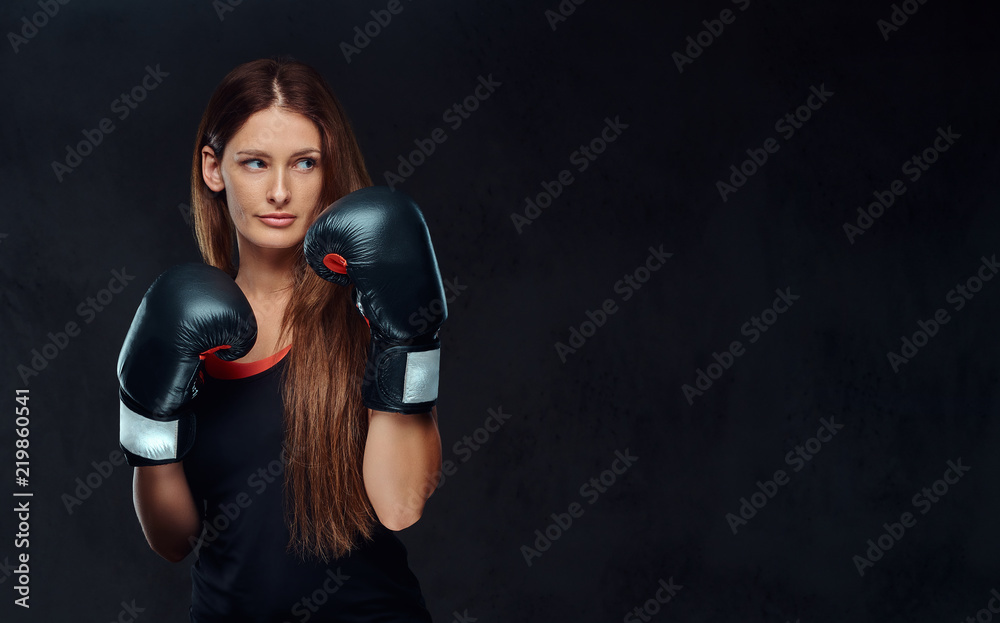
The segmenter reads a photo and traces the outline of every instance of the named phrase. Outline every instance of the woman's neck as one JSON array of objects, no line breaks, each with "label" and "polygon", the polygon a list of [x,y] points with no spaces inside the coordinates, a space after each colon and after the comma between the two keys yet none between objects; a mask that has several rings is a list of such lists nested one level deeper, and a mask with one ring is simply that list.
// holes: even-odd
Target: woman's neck
[{"label": "woman's neck", "polygon": [[293,284],[296,249],[270,249],[240,244],[239,255],[239,268],[235,281],[249,298],[260,300],[275,299],[282,299],[290,295]]},{"label": "woman's neck", "polygon": [[247,244],[241,241],[238,272],[235,280],[252,306],[257,323],[258,335],[253,349],[243,358],[247,361],[255,361],[276,353],[292,338],[291,331],[284,335],[284,344],[278,342],[282,336],[280,329],[293,289],[296,248],[284,249],[263,248]]}]

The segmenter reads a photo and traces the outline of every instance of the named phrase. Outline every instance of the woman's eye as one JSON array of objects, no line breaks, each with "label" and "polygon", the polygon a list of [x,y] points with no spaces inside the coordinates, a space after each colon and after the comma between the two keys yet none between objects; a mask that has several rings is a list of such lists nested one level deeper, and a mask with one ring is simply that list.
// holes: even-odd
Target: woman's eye
[{"label": "woman's eye", "polygon": [[[263,161],[259,159],[249,159],[243,161],[243,164],[249,168],[254,169],[258,169],[263,168]],[[253,165],[258,164],[262,166],[255,166]]]},{"label": "woman's eye", "polygon": [[315,167],[315,161],[311,159],[305,159],[298,162],[297,164],[301,170],[302,169],[307,170]]}]

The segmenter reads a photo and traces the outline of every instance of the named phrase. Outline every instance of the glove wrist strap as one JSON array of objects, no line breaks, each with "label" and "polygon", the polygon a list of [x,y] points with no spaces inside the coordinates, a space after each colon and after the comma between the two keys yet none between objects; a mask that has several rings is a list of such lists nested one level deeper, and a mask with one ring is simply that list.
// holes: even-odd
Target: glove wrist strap
[{"label": "glove wrist strap", "polygon": [[390,344],[373,339],[370,343],[368,360],[361,393],[365,404],[370,409],[408,414],[429,412],[436,403],[439,381],[440,353],[440,340],[436,336],[430,341],[420,344]]}]

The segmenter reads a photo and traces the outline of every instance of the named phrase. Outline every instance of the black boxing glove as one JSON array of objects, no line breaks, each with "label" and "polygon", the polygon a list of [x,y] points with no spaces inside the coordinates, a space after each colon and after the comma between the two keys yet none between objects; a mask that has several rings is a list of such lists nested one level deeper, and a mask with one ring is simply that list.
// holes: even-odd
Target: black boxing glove
[{"label": "black boxing glove", "polygon": [[195,416],[190,403],[197,393],[201,363],[206,355],[213,352],[221,359],[231,361],[245,356],[256,342],[257,326],[252,309],[239,286],[222,270],[204,263],[186,263],[169,268],[152,283],[139,306],[123,344],[118,361],[118,376],[120,383],[120,446],[130,466],[156,465],[180,461],[193,444],[195,436]]},{"label": "black boxing glove", "polygon": [[[348,194],[331,204],[308,229],[304,242],[304,253],[309,264],[319,276],[334,283],[354,287],[352,295],[359,311],[368,324],[371,334],[366,372],[362,385],[362,399],[369,409],[407,414],[427,412],[436,404],[439,381],[440,353],[439,328],[448,315],[442,282],[428,229],[419,207],[406,195],[383,186],[371,186]],[[430,322],[426,314],[418,325],[409,319],[421,308],[429,310]]]}]

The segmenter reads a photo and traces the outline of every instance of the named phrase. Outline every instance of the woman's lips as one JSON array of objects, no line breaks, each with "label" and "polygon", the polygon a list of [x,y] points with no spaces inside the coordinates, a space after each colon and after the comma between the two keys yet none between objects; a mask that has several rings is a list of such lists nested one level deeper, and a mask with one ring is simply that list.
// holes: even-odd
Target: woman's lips
[{"label": "woman's lips", "polygon": [[279,228],[290,226],[295,221],[295,216],[283,214],[268,214],[266,215],[257,216],[260,220],[269,226]]}]

